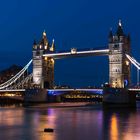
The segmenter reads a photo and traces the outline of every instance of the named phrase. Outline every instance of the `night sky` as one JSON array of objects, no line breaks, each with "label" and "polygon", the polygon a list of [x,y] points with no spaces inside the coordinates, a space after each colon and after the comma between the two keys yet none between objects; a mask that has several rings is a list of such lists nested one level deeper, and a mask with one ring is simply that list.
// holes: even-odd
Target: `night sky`
[{"label": "night sky", "polygon": [[[131,41],[132,53],[135,58],[140,61],[140,10],[140,0],[119,0],[115,1],[111,0],[9,0],[5,1],[1,1],[0,4],[0,70],[4,69],[8,67],[13,64],[16,64],[24,66],[32,57],[32,46],[34,38],[38,41],[42,38],[42,32],[45,30],[50,43],[54,37],[56,45],[56,50],[67,50],[71,48],[94,48],[107,46],[109,29],[112,27],[115,33],[118,25],[118,20],[121,19],[124,31],[131,34]],[[55,64],[55,80],[56,84],[67,85],[78,87],[82,87],[90,85],[99,85],[107,81],[108,81],[108,57],[102,56],[95,56],[97,57],[77,58],[69,58],[61,60],[57,60]],[[133,82],[136,82],[136,69],[132,67],[132,76]]]}]

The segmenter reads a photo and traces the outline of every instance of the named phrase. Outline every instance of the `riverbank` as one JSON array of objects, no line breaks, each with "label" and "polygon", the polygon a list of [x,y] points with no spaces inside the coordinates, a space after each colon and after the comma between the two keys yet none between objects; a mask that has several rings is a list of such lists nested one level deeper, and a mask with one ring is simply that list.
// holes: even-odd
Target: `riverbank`
[{"label": "riverbank", "polygon": [[45,103],[41,104],[29,104],[31,103],[27,104],[23,104],[24,107],[29,107],[38,108],[36,107],[43,108],[49,108],[49,107],[53,108],[57,108],[62,107],[60,108],[65,107],[79,107],[92,106],[98,104],[98,105],[102,103],[98,102],[63,102],[61,103],[49,103],[43,104]]}]

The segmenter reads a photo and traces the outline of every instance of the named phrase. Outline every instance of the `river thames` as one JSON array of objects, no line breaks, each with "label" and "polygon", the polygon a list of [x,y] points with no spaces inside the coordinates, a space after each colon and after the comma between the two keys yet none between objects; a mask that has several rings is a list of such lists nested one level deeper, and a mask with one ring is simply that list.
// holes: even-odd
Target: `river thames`
[{"label": "river thames", "polygon": [[[140,102],[137,102],[137,108],[132,110],[133,109],[106,109],[108,110],[103,109],[101,104],[96,104],[92,106],[78,107],[46,107],[46,105],[36,106],[30,107],[14,106],[4,107],[0,107],[0,140],[140,140]],[[45,133],[43,128],[51,128],[55,129],[53,133]]]}]

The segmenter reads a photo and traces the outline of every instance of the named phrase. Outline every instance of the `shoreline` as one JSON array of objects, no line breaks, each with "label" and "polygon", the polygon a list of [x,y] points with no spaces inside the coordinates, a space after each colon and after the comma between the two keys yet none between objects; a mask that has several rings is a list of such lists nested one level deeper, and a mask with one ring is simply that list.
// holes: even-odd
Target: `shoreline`
[{"label": "shoreline", "polygon": [[33,103],[25,104],[24,103],[24,107],[31,107],[36,108],[34,107],[45,108],[49,108],[47,107],[56,108],[60,108],[64,107],[62,108],[67,107],[81,107],[92,106],[97,104],[101,104],[101,102],[63,102],[61,103],[39,103],[41,104],[36,103],[32,104]]}]

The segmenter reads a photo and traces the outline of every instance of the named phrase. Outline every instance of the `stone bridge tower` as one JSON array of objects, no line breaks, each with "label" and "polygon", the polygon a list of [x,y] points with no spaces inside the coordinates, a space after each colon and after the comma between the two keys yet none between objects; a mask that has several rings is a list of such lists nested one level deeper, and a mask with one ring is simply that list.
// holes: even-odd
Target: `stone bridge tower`
[{"label": "stone bridge tower", "polygon": [[46,34],[44,30],[42,38],[40,42],[37,44],[34,40],[33,49],[33,83],[34,83],[36,87],[41,88],[53,88],[54,84],[54,59],[50,57],[49,58],[47,57],[43,57],[43,54],[50,53],[50,52],[54,52],[55,47],[54,43],[54,39],[52,42],[52,43],[51,47],[46,36]]},{"label": "stone bridge tower", "polygon": [[129,86],[130,82],[130,63],[128,59],[127,59],[125,54],[130,54],[130,37],[128,34],[127,36],[124,34],[121,22],[120,20],[119,22],[117,31],[115,35],[113,35],[112,31],[110,31],[109,36],[109,83],[111,87],[122,88]]}]

